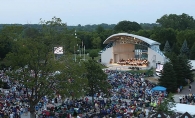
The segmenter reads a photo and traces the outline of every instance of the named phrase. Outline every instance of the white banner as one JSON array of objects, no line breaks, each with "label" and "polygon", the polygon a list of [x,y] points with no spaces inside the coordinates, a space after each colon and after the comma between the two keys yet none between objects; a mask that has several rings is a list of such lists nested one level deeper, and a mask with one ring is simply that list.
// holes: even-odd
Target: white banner
[{"label": "white banner", "polygon": [[54,54],[63,54],[63,47],[54,47]]}]

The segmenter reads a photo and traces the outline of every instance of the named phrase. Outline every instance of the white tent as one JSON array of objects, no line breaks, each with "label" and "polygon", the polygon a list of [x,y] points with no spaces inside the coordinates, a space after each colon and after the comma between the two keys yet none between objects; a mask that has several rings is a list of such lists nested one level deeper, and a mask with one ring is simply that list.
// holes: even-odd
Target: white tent
[{"label": "white tent", "polygon": [[192,68],[192,70],[195,70],[195,60],[189,60],[191,64]]},{"label": "white tent", "polygon": [[195,105],[190,105],[184,104],[176,103],[176,106],[172,108],[170,108],[176,112],[181,113],[183,113],[187,112],[191,115],[195,115]]}]

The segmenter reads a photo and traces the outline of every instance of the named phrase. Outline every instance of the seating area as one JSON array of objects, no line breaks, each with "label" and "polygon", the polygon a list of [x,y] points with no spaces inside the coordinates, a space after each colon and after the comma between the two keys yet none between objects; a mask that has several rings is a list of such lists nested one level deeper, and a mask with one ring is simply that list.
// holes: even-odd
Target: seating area
[{"label": "seating area", "polygon": [[139,58],[132,58],[134,59],[130,58],[132,59],[128,59],[126,60],[122,59],[118,62],[117,63],[117,64],[124,65],[138,66],[148,66],[149,62],[148,60]]}]

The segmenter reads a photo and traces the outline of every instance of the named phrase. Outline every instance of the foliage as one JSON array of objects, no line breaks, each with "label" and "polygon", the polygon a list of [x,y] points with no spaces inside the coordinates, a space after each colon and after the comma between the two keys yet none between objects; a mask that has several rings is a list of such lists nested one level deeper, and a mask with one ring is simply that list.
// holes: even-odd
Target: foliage
[{"label": "foliage", "polygon": [[149,38],[151,34],[151,30],[140,30],[134,34],[139,35],[144,37]]},{"label": "foliage", "polygon": [[171,52],[176,54],[177,55],[181,54],[180,53],[178,45],[175,43],[174,43],[171,49]]},{"label": "foliage", "polygon": [[23,30],[23,27],[22,26],[12,25],[10,26],[4,26],[0,33],[0,51],[1,49],[0,54],[0,60],[5,58],[6,54],[9,54],[7,53],[11,52],[13,43],[15,41],[20,37],[21,37],[21,34]]},{"label": "foliage", "polygon": [[180,50],[180,54],[182,55],[186,55],[184,56],[189,57],[189,49],[187,43],[187,42],[188,41],[184,40],[183,44]]},{"label": "foliage", "polygon": [[182,13],[184,14],[179,15],[173,14],[166,15],[168,14],[162,16],[160,19],[157,19],[156,23],[159,23],[162,27],[167,28],[172,28],[176,30],[181,30],[190,29],[194,29],[195,27],[195,21],[193,17],[188,15],[189,14]]},{"label": "foliage", "polygon": [[93,99],[93,95],[96,93],[102,92],[108,95],[108,90],[111,86],[110,85],[107,81],[107,75],[105,74],[101,68],[98,63],[93,60],[89,60],[85,62],[85,66],[86,70],[87,71],[86,76],[88,80],[88,86],[89,90],[88,88],[90,95],[91,93],[92,97]]},{"label": "foliage", "polygon": [[[30,105],[30,112],[32,116],[34,113],[34,106],[38,103],[40,99],[46,95],[48,96],[52,96],[56,93],[60,93],[63,96],[68,96],[79,97],[84,94],[84,89],[86,81],[83,76],[84,70],[82,64],[73,63],[73,61],[68,55],[62,60],[55,60],[53,53],[53,47],[60,42],[63,37],[56,39],[57,35],[60,31],[63,26],[60,19],[54,17],[51,21],[46,22],[42,22],[43,28],[41,35],[36,38],[31,39],[31,38],[21,38],[14,42],[13,51],[6,55],[5,61],[8,66],[11,66],[12,70],[10,73],[8,73],[13,80],[11,81],[17,81],[26,87],[28,100]],[[33,92],[29,95],[29,88]]]},{"label": "foliage", "polygon": [[124,32],[128,32],[137,31],[141,29],[141,27],[137,22],[125,21],[121,21],[118,23],[117,24],[114,28],[115,31],[119,31],[122,32],[120,31]]},{"label": "foliage", "polygon": [[101,41],[100,37],[97,37],[92,40],[92,44],[94,49],[100,49],[101,47]]},{"label": "foliage", "polygon": [[164,52],[166,53],[167,52],[171,52],[171,49],[168,41],[166,41],[164,48]]},{"label": "foliage", "polygon": [[191,60],[195,60],[195,43],[194,43],[191,49],[190,54],[190,58]]},{"label": "foliage", "polygon": [[92,32],[96,31],[97,29],[101,27],[106,30],[111,30],[117,25],[113,24],[107,24],[103,23],[101,24],[97,24],[89,25],[85,25],[83,26],[79,24],[76,26],[68,26],[67,28],[71,30],[72,29],[76,29],[77,31]]},{"label": "foliage", "polygon": [[173,94],[169,93],[167,98],[163,99],[162,103],[161,104],[157,106],[157,111],[160,111],[169,115],[170,115],[174,114],[174,110],[171,110],[171,108],[175,107],[176,104],[175,103],[173,98]]},{"label": "foliage", "polygon": [[163,69],[162,75],[159,80],[159,85],[166,87],[168,92],[175,92],[177,89],[177,80],[175,72],[173,68],[173,65],[169,62],[168,62],[164,64]]},{"label": "foliage", "polygon": [[177,56],[176,54],[172,53],[169,54],[169,59],[170,59],[173,66],[173,68],[175,72],[177,80],[177,84],[179,88],[179,86],[183,86],[187,85],[187,79],[189,79],[192,83],[193,79],[193,74],[191,68],[190,62],[189,61],[186,57],[185,55],[181,55]]},{"label": "foliage", "polygon": [[156,27],[160,27],[160,25],[156,23],[150,23],[152,24],[148,23],[140,23],[140,27],[141,25],[142,29],[147,30],[152,30]]},{"label": "foliage", "polygon": [[155,40],[161,43],[160,48],[162,51],[164,47],[163,46],[165,45],[166,41],[169,41],[170,46],[171,46],[177,41],[176,36],[177,34],[175,30],[171,28],[164,28],[158,27],[153,30],[152,31],[152,36],[151,34],[150,38]]},{"label": "foliage", "polygon": [[177,42],[179,46],[182,46],[183,42],[186,40],[188,44],[189,50],[191,48],[194,42],[195,36],[195,30],[182,30],[184,31],[179,31],[177,34],[176,39],[177,37]]},{"label": "foliage", "polygon": [[90,49],[89,56],[93,59],[96,57],[98,57],[98,50],[96,49],[92,49],[91,51]]}]

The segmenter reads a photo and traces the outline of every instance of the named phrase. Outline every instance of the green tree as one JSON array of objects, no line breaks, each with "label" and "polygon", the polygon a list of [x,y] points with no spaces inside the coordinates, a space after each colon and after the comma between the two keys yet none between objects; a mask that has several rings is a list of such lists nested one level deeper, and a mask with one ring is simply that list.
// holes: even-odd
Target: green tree
[{"label": "green tree", "polygon": [[189,49],[187,43],[187,42],[188,41],[184,40],[183,44],[180,50],[180,54],[182,55],[186,55],[184,56],[189,57]]},{"label": "green tree", "polygon": [[169,62],[168,62],[164,64],[163,69],[162,75],[159,80],[159,85],[166,87],[168,92],[176,92],[177,88],[177,80],[174,69],[173,70],[173,65]]},{"label": "green tree", "polygon": [[166,41],[164,48],[164,52],[166,53],[167,52],[171,52],[171,49],[168,41]]},{"label": "green tree", "polygon": [[101,45],[101,41],[100,37],[97,37],[93,39],[92,42],[93,48],[98,49],[100,49]]},{"label": "green tree", "polygon": [[108,95],[108,88],[109,90],[111,86],[110,85],[107,81],[107,76],[103,71],[98,63],[93,60],[87,60],[89,61],[85,62],[85,66],[86,70],[87,71],[86,76],[88,80],[88,89],[91,96],[92,94],[92,101],[94,101],[94,94],[96,93],[103,92],[103,93]]},{"label": "green tree", "polygon": [[151,34],[151,31],[149,30],[139,30],[139,31],[134,34],[136,34],[144,37],[149,38]]},{"label": "green tree", "polygon": [[91,51],[90,49],[89,55],[92,59],[93,61],[95,57],[98,57],[98,50],[96,49],[92,49]]},{"label": "green tree", "polygon": [[11,52],[13,43],[15,41],[20,37],[21,37],[22,31],[23,31],[23,27],[22,26],[12,25],[10,26],[4,26],[2,30],[0,32],[0,51],[1,49],[0,54],[0,61],[5,58],[6,54],[9,54],[7,53]]},{"label": "green tree", "polygon": [[170,28],[158,28],[160,27],[156,28],[153,30],[152,31],[152,35],[150,37],[151,39],[155,39],[157,41],[161,43],[160,48],[162,51],[166,42],[166,40],[169,41],[169,44],[172,45],[177,41],[176,36],[176,31],[174,29]]},{"label": "green tree", "polygon": [[173,115],[175,113],[173,109],[172,111],[172,108],[175,107],[175,102],[173,98],[173,94],[169,93],[168,97],[164,99],[163,100],[161,104],[157,106],[157,111],[160,111],[164,113],[169,115]]},{"label": "green tree", "polygon": [[175,53],[177,55],[181,54],[180,53],[178,45],[175,43],[174,43],[171,49],[171,52]]},{"label": "green tree", "polygon": [[[30,38],[24,38],[19,39],[14,43],[13,51],[6,55],[5,61],[8,66],[11,66],[13,71],[9,73],[11,79],[14,79],[11,81],[17,81],[26,87],[27,97],[29,101],[31,118],[35,118],[34,114],[35,110],[35,106],[39,101],[40,99],[46,95],[52,97],[54,93],[58,93],[63,96],[70,97],[68,96],[75,97],[79,97],[85,94],[84,88],[88,79],[84,79],[83,72],[84,74],[84,68],[82,69],[83,66],[73,62],[67,52],[66,54],[66,58],[63,58],[63,60],[54,60],[53,47],[56,43],[55,42],[55,37],[59,31],[51,28],[57,28],[52,26],[60,26],[61,22],[55,21],[60,19],[53,19],[51,23],[47,24],[47,28],[43,29],[42,35],[40,37],[32,39]],[[29,89],[32,91],[30,93]]]},{"label": "green tree", "polygon": [[173,14],[166,15],[168,14],[162,16],[159,20],[158,18],[156,22],[160,24],[163,28],[172,28],[176,30],[181,30],[190,29],[194,29],[195,27],[195,21],[193,17],[188,15],[189,14],[182,13],[184,14],[179,15]]},{"label": "green tree", "polygon": [[[193,78],[193,73],[191,69],[192,69],[191,63],[190,62],[186,56],[184,55],[180,55],[177,57],[178,59],[179,60],[177,65],[180,65],[181,67],[181,69],[179,70],[183,71],[183,80],[184,78],[186,82],[186,79],[189,79],[192,83],[194,81]],[[181,74],[179,72],[176,74]],[[185,81],[184,83],[186,83]]]},{"label": "green tree", "polygon": [[180,45],[178,46],[182,46],[182,45],[185,39],[187,41],[189,49],[191,49],[192,45],[193,45],[195,37],[195,30],[185,30],[183,31],[178,31],[177,36],[176,35],[177,43]]},{"label": "green tree", "polygon": [[191,66],[189,61],[186,57],[185,55],[180,55],[178,56],[173,53],[171,53],[169,57],[170,60],[173,65],[174,70],[176,75],[177,81],[177,85],[179,86],[183,86],[187,85],[187,80],[190,79],[188,80],[193,81],[193,74],[191,70]]},{"label": "green tree", "polygon": [[24,29],[24,33],[23,34],[24,38],[35,38],[39,36],[40,34],[39,30],[35,28],[27,27],[28,28]]},{"label": "green tree", "polygon": [[96,31],[99,35],[100,34],[105,31],[104,28],[100,25],[98,25],[97,29],[96,27]]},{"label": "green tree", "polygon": [[194,43],[191,49],[190,54],[190,58],[191,60],[195,60],[195,43]]},{"label": "green tree", "polygon": [[126,21],[121,21],[118,23],[117,24],[114,28],[115,31],[121,32],[121,31],[125,32],[129,32],[129,33],[133,31],[137,31],[141,29],[142,29],[140,25],[136,22]]}]

